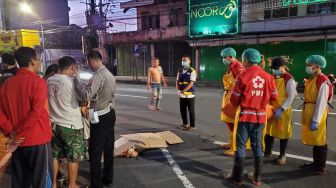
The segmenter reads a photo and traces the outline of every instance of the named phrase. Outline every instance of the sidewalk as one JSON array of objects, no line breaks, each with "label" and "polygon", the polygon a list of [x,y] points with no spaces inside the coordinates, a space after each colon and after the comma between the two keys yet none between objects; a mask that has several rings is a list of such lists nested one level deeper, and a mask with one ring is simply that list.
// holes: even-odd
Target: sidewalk
[{"label": "sidewalk", "polygon": [[[131,76],[116,76],[116,79],[118,83],[136,84],[141,85],[146,85],[147,77],[142,76],[138,76],[138,78]],[[221,88],[223,87],[221,82],[217,81],[196,81],[196,86],[199,87],[208,87],[217,88]],[[166,78],[168,81],[168,85],[171,86],[175,86],[176,81],[176,77],[166,77]]]}]

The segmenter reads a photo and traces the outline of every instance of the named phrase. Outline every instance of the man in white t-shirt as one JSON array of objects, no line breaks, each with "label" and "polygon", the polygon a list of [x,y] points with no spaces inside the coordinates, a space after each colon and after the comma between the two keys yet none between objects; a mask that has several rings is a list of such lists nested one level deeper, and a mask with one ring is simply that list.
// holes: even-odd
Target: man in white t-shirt
[{"label": "man in white t-shirt", "polygon": [[54,160],[53,163],[54,172],[53,176],[54,188],[57,185],[56,180],[59,167],[59,161],[64,158],[68,159],[69,179],[69,187],[77,187],[76,182],[78,170],[78,163],[84,159],[84,147],[83,124],[79,105],[79,101],[82,100],[79,96],[75,86],[74,77],[76,73],[76,62],[74,58],[68,56],[64,56],[58,62],[60,70],[59,74],[54,75],[47,80],[48,84],[49,102],[50,116],[53,130],[52,145],[52,152]]}]

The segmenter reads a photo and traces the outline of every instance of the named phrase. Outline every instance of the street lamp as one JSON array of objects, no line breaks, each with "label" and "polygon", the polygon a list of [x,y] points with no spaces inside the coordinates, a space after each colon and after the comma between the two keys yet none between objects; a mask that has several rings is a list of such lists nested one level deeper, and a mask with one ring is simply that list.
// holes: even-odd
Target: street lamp
[{"label": "street lamp", "polygon": [[[43,65],[43,71],[47,70],[46,69],[46,65],[45,50],[44,32],[43,24],[41,22],[40,26],[41,30],[42,45],[43,57],[42,55]],[[30,5],[31,4],[25,3],[27,2],[23,2],[19,4],[20,8],[20,9],[22,12],[32,14],[32,9]]]},{"label": "street lamp", "polygon": [[20,5],[20,8],[22,12],[27,13],[31,13],[32,11],[31,7],[28,3],[24,2],[23,1]]}]

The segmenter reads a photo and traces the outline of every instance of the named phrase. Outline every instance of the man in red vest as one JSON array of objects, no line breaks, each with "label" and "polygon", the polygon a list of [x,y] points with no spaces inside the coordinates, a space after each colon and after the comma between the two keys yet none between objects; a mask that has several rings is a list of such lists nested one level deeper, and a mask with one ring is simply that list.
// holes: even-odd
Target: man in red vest
[{"label": "man in red vest", "polygon": [[249,49],[245,50],[242,56],[242,64],[246,67],[246,71],[239,76],[233,89],[230,100],[233,105],[241,107],[240,117],[237,132],[237,136],[236,141],[237,145],[237,149],[234,160],[234,166],[231,174],[227,178],[233,183],[237,185],[242,185],[242,178],[244,170],[244,163],[246,155],[246,144],[249,138],[251,141],[251,145],[253,152],[255,161],[254,165],[255,169],[254,173],[249,175],[250,178],[255,185],[260,186],[261,184],[261,175],[263,159],[262,142],[262,134],[267,117],[266,114],[266,104],[268,104],[270,100],[276,100],[278,96],[273,77],[262,69],[258,64],[261,62],[261,55],[256,49]]}]

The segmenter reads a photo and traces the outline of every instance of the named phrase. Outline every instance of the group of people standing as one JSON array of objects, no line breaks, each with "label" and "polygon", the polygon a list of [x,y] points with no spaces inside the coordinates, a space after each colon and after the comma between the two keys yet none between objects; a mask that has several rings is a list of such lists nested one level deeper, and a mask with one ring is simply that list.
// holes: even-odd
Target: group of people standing
[{"label": "group of people standing", "polygon": [[[296,84],[293,77],[288,71],[285,58],[280,57],[276,57],[270,60],[270,68],[273,72],[270,74],[263,70],[259,63],[263,62],[261,53],[255,49],[248,49],[243,52],[241,63],[236,58],[236,51],[230,47],[222,50],[221,55],[223,59],[223,63],[228,66],[227,72],[223,77],[223,81],[225,92],[223,97],[221,119],[228,126],[230,133],[230,143],[224,145],[224,154],[230,156],[234,156],[234,165],[231,173],[226,175],[226,179],[237,185],[241,185],[244,171],[246,152],[248,145],[252,148],[254,157],[254,172],[248,175],[255,185],[261,186],[261,176],[264,157],[271,157],[274,140],[275,138],[280,139],[280,154],[278,158],[274,160],[274,165],[284,165],[286,162],[286,150],[288,142],[292,135],[292,110],[291,106],[296,95]],[[326,135],[326,125],[328,109],[328,103],[331,102],[333,94],[333,87],[329,79],[322,71],[326,66],[327,63],[325,57],[318,55],[311,55],[306,60],[306,72],[312,77],[305,81],[304,100],[304,104],[302,112],[302,142],[304,145],[313,146],[313,162],[299,166],[305,171],[319,175],[324,175],[326,171],[327,148]]]},{"label": "group of people standing", "polygon": [[[13,60],[21,67],[0,86],[0,127],[3,133],[9,137],[8,145],[19,146],[12,154],[12,188],[32,187],[36,188],[57,187],[57,176],[61,160],[66,159],[68,163],[69,187],[74,188],[79,187],[76,183],[79,163],[85,159],[84,138],[83,126],[86,119],[90,121],[89,157],[91,178],[90,187],[99,188],[112,184],[113,179],[114,135],[114,127],[116,118],[114,108],[114,95],[116,82],[114,77],[103,64],[101,54],[97,51],[90,51],[87,55],[87,62],[93,73],[92,77],[88,83],[80,79],[76,61],[73,57],[67,56],[60,58],[57,65],[52,65],[43,79],[39,77],[41,62],[34,49],[27,47],[21,47],[14,52]],[[101,168],[102,155],[104,160],[104,169]]]}]

